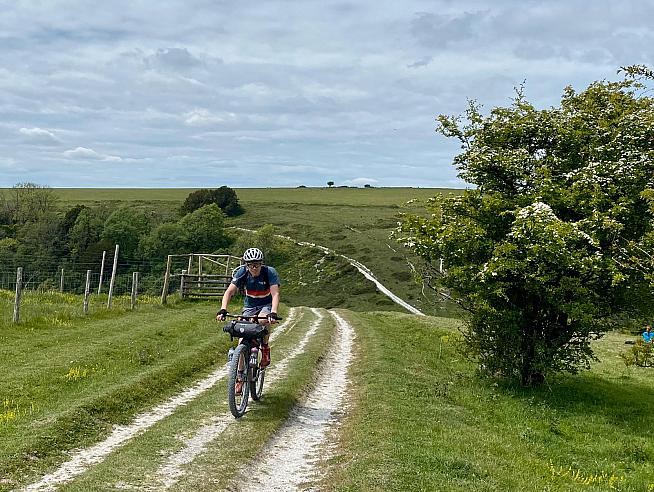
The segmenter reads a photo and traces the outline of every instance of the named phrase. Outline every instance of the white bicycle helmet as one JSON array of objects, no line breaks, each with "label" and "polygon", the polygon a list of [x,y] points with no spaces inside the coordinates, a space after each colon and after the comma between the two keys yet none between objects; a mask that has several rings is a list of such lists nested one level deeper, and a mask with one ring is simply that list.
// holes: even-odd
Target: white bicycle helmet
[{"label": "white bicycle helmet", "polygon": [[249,248],[244,252],[243,257],[243,261],[247,262],[258,261],[263,261],[264,256],[262,251],[260,249],[256,248]]}]

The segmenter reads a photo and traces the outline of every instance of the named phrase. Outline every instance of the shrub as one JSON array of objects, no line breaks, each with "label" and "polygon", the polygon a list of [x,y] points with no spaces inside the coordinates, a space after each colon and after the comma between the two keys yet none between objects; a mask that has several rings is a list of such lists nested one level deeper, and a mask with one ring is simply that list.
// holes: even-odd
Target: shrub
[{"label": "shrub", "polygon": [[[562,97],[560,107],[540,110],[530,104],[519,90],[511,106],[494,108],[485,116],[473,101],[464,118],[440,116],[438,132],[458,139],[464,151],[453,159],[462,179],[475,186],[459,195],[442,195],[431,200],[426,215],[408,215],[400,227],[401,241],[425,260],[424,281],[447,298],[451,294],[469,312],[467,342],[478,357],[481,368],[488,374],[517,378],[526,386],[541,384],[547,374],[589,368],[594,357],[590,342],[609,329],[616,314],[632,312],[648,315],[653,305],[651,286],[654,282],[654,164],[653,160],[654,102],[639,77],[654,77],[641,67],[630,67],[623,82],[595,82],[579,94],[568,86]],[[439,270],[440,258],[445,259],[445,270]]]},{"label": "shrub", "polygon": [[235,216],[243,213],[243,208],[240,206],[236,192],[227,186],[223,186],[217,189],[201,189],[189,194],[180,209],[183,215],[190,213],[204,206],[211,204],[215,204],[228,216]]},{"label": "shrub", "polygon": [[651,343],[646,343],[643,339],[638,339],[632,347],[620,355],[627,367],[634,365],[642,367],[650,367],[654,366],[654,348]]}]

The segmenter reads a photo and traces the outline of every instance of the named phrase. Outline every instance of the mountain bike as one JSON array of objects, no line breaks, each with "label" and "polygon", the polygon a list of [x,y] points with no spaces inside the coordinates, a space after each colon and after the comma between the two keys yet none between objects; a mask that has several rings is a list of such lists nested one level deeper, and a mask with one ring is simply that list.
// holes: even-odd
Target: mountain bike
[{"label": "mountain bike", "polygon": [[[263,389],[266,367],[261,367],[261,352],[260,348],[263,343],[263,339],[268,333],[268,329],[255,321],[268,318],[264,317],[248,317],[244,319],[240,316],[225,315],[235,319],[224,326],[223,331],[229,334],[232,340],[237,337],[240,343],[234,348],[230,348],[228,376],[228,401],[231,413],[237,418],[243,416],[246,410],[250,394],[255,402],[261,399]],[[237,382],[241,382],[240,395],[237,389]]]}]

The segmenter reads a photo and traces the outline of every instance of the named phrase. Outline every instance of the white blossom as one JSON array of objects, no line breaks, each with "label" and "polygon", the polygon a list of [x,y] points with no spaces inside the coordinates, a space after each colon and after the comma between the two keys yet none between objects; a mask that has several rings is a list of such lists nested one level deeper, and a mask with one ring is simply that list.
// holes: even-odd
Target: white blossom
[{"label": "white blossom", "polygon": [[550,206],[545,203],[541,202],[536,202],[523,208],[518,212],[517,217],[522,219],[534,216],[545,216],[550,219],[557,219],[556,215],[555,215]]}]

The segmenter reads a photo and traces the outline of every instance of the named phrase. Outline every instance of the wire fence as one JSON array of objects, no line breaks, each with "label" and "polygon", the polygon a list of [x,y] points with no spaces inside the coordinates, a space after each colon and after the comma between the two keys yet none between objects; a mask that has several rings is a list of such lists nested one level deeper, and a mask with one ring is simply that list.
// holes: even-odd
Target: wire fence
[{"label": "wire fence", "polygon": [[[90,293],[108,293],[113,267],[114,251],[106,251],[103,264],[102,256],[95,262],[74,261],[70,258],[61,258],[55,263],[46,255],[16,255],[9,261],[0,261],[0,289],[12,291],[16,290],[17,268],[22,267],[22,289],[28,291],[46,292],[53,291],[76,294],[85,294],[87,271],[90,271]],[[119,254],[113,288],[113,295],[131,294],[133,273],[139,272],[138,293],[156,296],[162,295],[167,258],[163,258],[159,261],[122,257]],[[198,271],[198,258],[193,257],[193,266],[187,255],[173,255],[167,292],[169,294],[181,290],[181,274],[185,271]],[[218,266],[207,260],[200,269],[205,274],[225,273],[225,266]]]},{"label": "wire fence", "polygon": [[[71,271],[63,270],[63,289],[62,285],[62,271],[49,271],[32,270],[27,266],[23,271],[23,279],[22,286],[23,290],[38,291],[59,291],[76,294],[84,294],[86,282],[86,272]],[[139,293],[151,295],[160,295],[163,287],[163,279],[161,275],[147,274],[139,275],[138,287]],[[113,294],[118,295],[131,293],[133,272],[117,274],[114,280]],[[105,275],[100,287],[100,271],[91,272],[91,293],[108,293],[111,275]],[[17,271],[0,271],[0,289],[15,291]],[[171,292],[179,288],[179,280],[172,277],[170,288]]]}]

